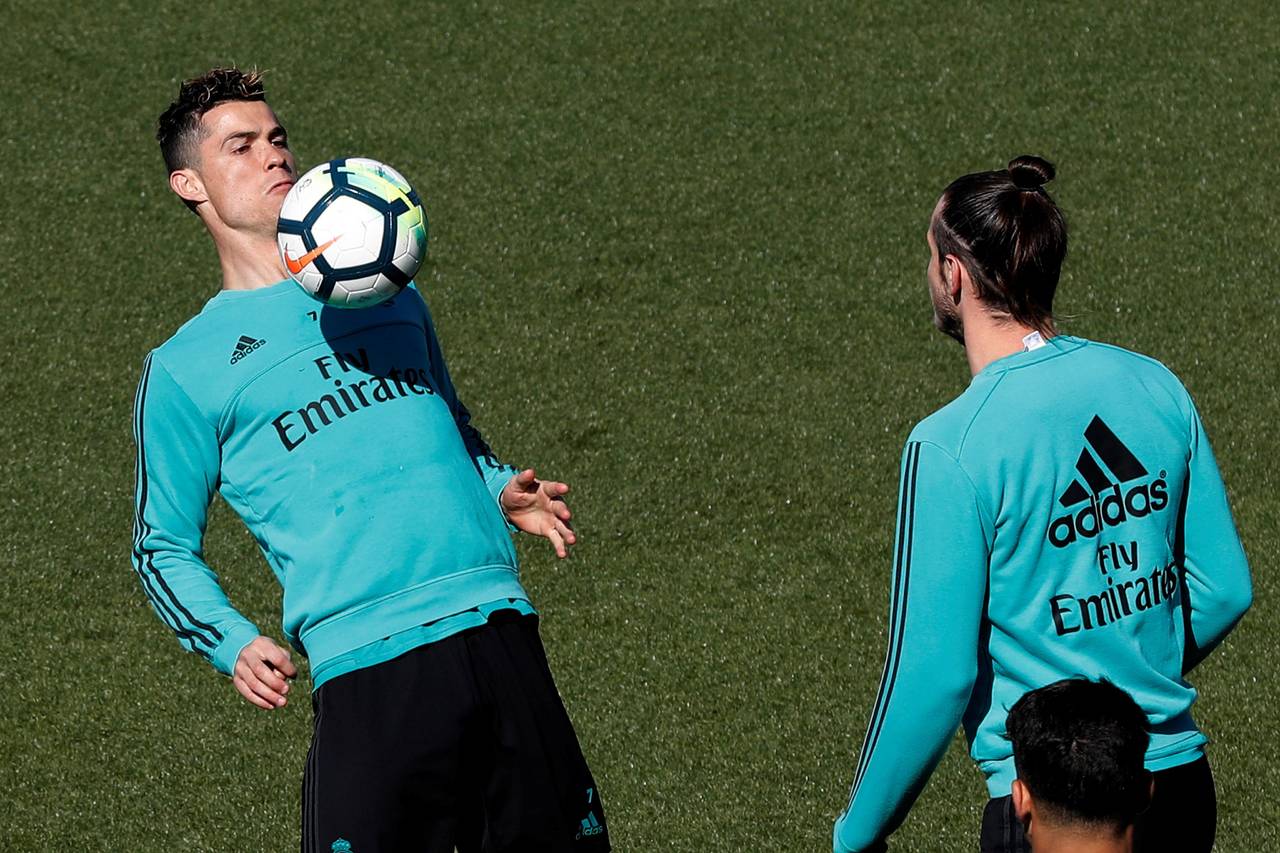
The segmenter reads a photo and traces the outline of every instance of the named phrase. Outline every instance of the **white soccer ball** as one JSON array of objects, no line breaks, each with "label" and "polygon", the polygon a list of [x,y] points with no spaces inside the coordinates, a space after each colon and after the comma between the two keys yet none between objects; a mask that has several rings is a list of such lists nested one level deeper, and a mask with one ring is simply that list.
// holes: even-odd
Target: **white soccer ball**
[{"label": "white soccer ball", "polygon": [[379,303],[400,292],[417,273],[427,252],[427,218],[416,192],[399,172],[380,162],[365,158],[339,158],[312,168],[296,182],[285,198],[278,223],[278,248],[289,274],[308,294],[327,304],[344,308],[363,308]]}]

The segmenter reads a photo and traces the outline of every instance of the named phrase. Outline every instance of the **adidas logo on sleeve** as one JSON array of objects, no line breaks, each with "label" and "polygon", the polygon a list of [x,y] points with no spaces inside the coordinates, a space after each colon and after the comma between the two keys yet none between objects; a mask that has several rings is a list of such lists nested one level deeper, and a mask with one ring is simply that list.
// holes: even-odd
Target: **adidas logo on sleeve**
[{"label": "adidas logo on sleeve", "polygon": [[[1059,548],[1068,546],[1081,538],[1090,539],[1098,535],[1104,528],[1119,525],[1131,518],[1141,518],[1166,508],[1168,504],[1166,472],[1162,470],[1154,480],[1123,489],[1126,484],[1148,477],[1148,471],[1131,451],[1096,414],[1084,432],[1086,446],[1081,451],[1075,467],[1081,478],[1074,479],[1057,501],[1069,511],[1052,522],[1047,533],[1050,543]],[[1087,504],[1077,512],[1072,508],[1083,503]]]},{"label": "adidas logo on sleeve", "polygon": [[247,335],[241,335],[235,345],[232,352],[229,363],[233,365],[267,343],[264,339],[256,339]]}]

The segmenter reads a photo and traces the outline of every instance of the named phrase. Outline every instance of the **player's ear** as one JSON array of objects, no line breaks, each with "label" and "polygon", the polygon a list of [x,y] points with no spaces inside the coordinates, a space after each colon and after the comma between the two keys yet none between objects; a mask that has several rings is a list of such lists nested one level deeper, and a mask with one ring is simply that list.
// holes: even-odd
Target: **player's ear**
[{"label": "player's ear", "polygon": [[1156,785],[1156,781],[1154,775],[1151,771],[1145,771],[1148,781],[1145,800],[1141,804],[1140,813],[1145,811],[1149,808],[1154,796]]},{"label": "player's ear", "polygon": [[1015,815],[1024,826],[1029,826],[1032,816],[1032,799],[1029,791],[1020,779],[1015,779],[1012,784],[1011,791],[1012,802]]},{"label": "player's ear", "polygon": [[943,270],[943,276],[947,293],[955,304],[959,304],[962,292],[965,288],[965,283],[968,278],[967,272],[957,256],[949,254],[944,257],[942,262]]},{"label": "player's ear", "polygon": [[191,204],[196,204],[209,200],[203,184],[196,172],[191,169],[179,169],[169,173],[169,183],[172,191],[185,201]]}]

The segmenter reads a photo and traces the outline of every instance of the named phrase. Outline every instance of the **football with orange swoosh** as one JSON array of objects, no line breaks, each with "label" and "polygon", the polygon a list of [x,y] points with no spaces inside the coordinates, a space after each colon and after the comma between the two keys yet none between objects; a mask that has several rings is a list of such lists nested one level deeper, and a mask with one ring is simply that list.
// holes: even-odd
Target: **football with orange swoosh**
[{"label": "football with orange swoosh", "polygon": [[381,162],[366,158],[338,158],[312,168],[296,182],[284,199],[278,224],[277,240],[282,261],[290,276],[309,294],[323,303],[342,308],[364,308],[376,305],[400,292],[418,273],[427,251],[428,220],[418,195],[401,173]]}]

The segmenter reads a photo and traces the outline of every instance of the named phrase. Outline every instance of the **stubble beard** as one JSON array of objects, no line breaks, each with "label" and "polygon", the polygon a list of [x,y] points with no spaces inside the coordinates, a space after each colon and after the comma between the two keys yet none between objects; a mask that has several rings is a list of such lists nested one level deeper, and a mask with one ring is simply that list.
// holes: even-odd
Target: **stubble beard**
[{"label": "stubble beard", "polygon": [[943,304],[935,297],[933,301],[933,324],[937,330],[950,337],[963,346],[964,340],[963,323],[955,307]]}]

